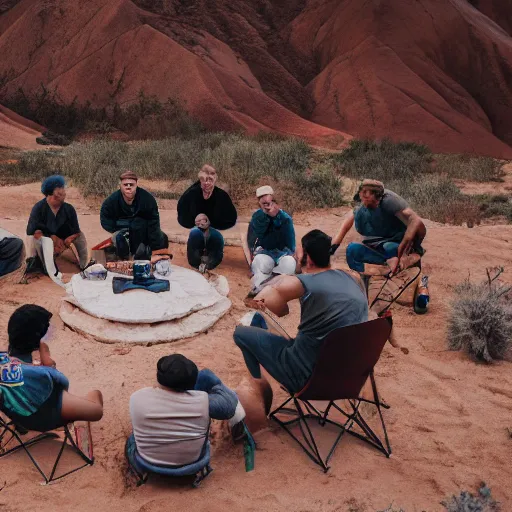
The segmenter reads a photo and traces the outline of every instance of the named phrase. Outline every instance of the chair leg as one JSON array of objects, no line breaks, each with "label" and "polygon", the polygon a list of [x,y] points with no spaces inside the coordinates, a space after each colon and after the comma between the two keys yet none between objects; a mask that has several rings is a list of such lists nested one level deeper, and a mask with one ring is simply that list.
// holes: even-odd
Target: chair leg
[{"label": "chair leg", "polygon": [[192,484],[193,488],[198,488],[203,480],[210,475],[210,474],[213,470],[209,464],[202,468],[196,475],[196,477]]},{"label": "chair leg", "polygon": [[[312,432],[307,422],[307,419],[316,419],[321,425],[323,420],[322,415],[309,403],[305,401],[305,405],[309,413],[305,414],[299,402],[299,400],[292,396],[285,401],[282,405],[270,413],[269,417],[277,422],[299,445],[306,454],[313,462],[322,467],[325,473],[329,468],[322,458],[316,443]],[[295,407],[295,413],[296,417],[288,421],[281,421],[276,415],[282,410],[289,411],[284,406],[293,400]],[[303,442],[287,427],[297,422],[302,436]],[[311,413],[309,407],[310,407],[319,414]]]},{"label": "chair leg", "polygon": [[[64,427],[64,437],[61,444],[60,449],[49,476],[48,477],[27,448],[45,439],[55,439],[61,437],[54,432],[49,432],[40,434],[25,442],[21,438],[18,434],[15,429],[4,423],[2,424],[4,430],[0,437],[0,442],[3,438],[7,431],[12,435],[8,442],[16,438],[18,445],[0,454],[0,458],[8,455],[18,450],[23,449],[30,459],[33,464],[44,479],[44,483],[47,484],[60,479],[93,463],[93,459],[89,459],[78,447],[72,437],[67,426]],[[76,453],[78,453],[86,463],[57,477],[55,475],[59,463],[68,441]]]}]

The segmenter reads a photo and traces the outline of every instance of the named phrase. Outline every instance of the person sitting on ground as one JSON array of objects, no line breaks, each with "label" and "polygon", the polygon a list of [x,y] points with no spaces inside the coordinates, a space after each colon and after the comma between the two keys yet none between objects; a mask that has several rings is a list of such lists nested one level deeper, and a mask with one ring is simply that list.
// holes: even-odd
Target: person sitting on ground
[{"label": "person sitting on ground", "polygon": [[[235,225],[237,218],[237,212],[228,193],[216,186],[217,174],[215,168],[209,165],[204,165],[198,175],[199,180],[190,186],[183,194],[177,204],[178,221],[181,226],[191,229],[187,244],[187,257],[190,265],[203,271],[213,269],[221,263],[223,255],[224,238],[218,230],[229,229]],[[198,221],[200,215],[204,216]]]},{"label": "person sitting on ground", "polygon": [[78,254],[80,270],[85,268],[89,261],[88,257],[87,242],[84,234],[80,229],[76,211],[72,205],[66,202],[65,178],[59,175],[53,175],[46,178],[42,184],[41,191],[45,197],[34,205],[30,215],[26,231],[27,235],[27,250],[29,258],[38,256],[46,272],[55,274],[55,265],[53,261],[45,261],[43,247],[43,237],[53,244],[53,250],[55,258],[73,243]]},{"label": "person sitting on ground", "polygon": [[301,239],[303,253],[301,260],[305,274],[293,276],[278,276],[253,299],[247,299],[245,304],[258,310],[266,309],[280,317],[287,315],[289,311],[288,303],[298,298],[301,306],[301,314],[297,337],[290,339],[269,332],[263,315],[255,313],[250,326],[237,326],[234,332],[234,341],[241,350],[248,369],[253,378],[262,379],[260,364],[275,379],[291,392],[296,392],[302,389],[311,376],[325,338],[334,329],[368,321],[368,305],[365,293],[360,283],[348,272],[332,269],[330,263],[331,238],[319,230],[312,230]]},{"label": "person sitting on ground", "polygon": [[252,292],[253,294],[258,292],[262,283],[273,274],[282,274],[293,275],[296,270],[297,263],[294,256],[296,247],[295,232],[292,219],[284,210],[280,209],[274,198],[274,192],[271,186],[262,186],[257,189],[256,194],[260,208],[252,215],[248,233],[248,243],[253,255],[251,267],[253,274],[252,283],[253,287]]},{"label": "person sitting on ground", "polygon": [[24,245],[22,240],[18,237],[1,228],[0,229],[0,277],[4,276],[18,269],[22,263],[24,251]]},{"label": "person sitting on ground", "polygon": [[346,249],[346,259],[350,268],[361,273],[366,272],[365,264],[383,265],[388,264],[384,272],[393,274],[400,268],[410,266],[402,258],[412,252],[416,254],[418,259],[424,252],[421,244],[426,234],[426,228],[421,218],[410,208],[405,200],[393,192],[384,188],[383,183],[377,180],[365,179],[360,186],[359,190],[354,199],[361,202],[344,220],[339,231],[333,240],[331,255],[335,252],[342,242],[348,232],[354,224],[357,232],[364,237],[363,243],[351,242]]},{"label": "person sitting on ground", "polygon": [[234,391],[227,388],[211,370],[206,369],[199,371],[195,363],[179,353],[161,357],[157,364],[157,385],[141,389],[132,394],[130,401],[130,414],[135,442],[138,453],[147,463],[163,466],[178,466],[191,464],[199,460],[208,437],[210,419],[228,420],[234,435],[246,415]]},{"label": "person sitting on ground", "polygon": [[137,186],[138,178],[134,172],[127,170],[120,175],[120,189],[111,194],[102,204],[100,212],[100,220],[102,228],[113,234],[112,241],[116,250],[117,257],[122,260],[126,260],[137,252],[141,243],[150,249],[145,260],[151,257],[150,251],[168,247],[168,237],[161,231],[159,212],[156,200],[151,194],[142,188]]},{"label": "person sitting on ground", "polygon": [[[69,381],[63,374],[55,369],[55,362],[51,359],[48,347],[42,339],[47,340],[52,314],[44,308],[33,304],[26,304],[15,310],[8,321],[9,355],[11,362],[19,362],[22,377],[17,380],[24,385],[9,385],[7,371],[0,382],[0,404],[2,409],[16,425],[20,425],[26,429],[40,431],[52,430],[73,421],[99,421],[103,414],[103,400],[101,392],[97,390],[89,392],[85,398],[68,393]],[[5,354],[0,359],[6,360]],[[39,356],[39,360],[34,359]]]},{"label": "person sitting on ground", "polygon": [[223,258],[224,239],[219,231],[211,227],[208,218],[205,214],[199,214],[196,218],[196,227],[191,230],[187,245],[187,255],[188,261],[191,266],[196,268],[202,273],[216,268],[221,262]]}]

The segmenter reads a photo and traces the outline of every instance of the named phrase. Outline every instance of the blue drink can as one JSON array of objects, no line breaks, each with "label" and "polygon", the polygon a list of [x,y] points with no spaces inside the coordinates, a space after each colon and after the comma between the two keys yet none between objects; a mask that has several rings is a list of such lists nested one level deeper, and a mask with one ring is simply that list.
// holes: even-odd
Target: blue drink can
[{"label": "blue drink can", "polygon": [[136,260],[133,264],[133,278],[134,282],[141,282],[145,281],[151,277],[151,262],[148,260]]}]

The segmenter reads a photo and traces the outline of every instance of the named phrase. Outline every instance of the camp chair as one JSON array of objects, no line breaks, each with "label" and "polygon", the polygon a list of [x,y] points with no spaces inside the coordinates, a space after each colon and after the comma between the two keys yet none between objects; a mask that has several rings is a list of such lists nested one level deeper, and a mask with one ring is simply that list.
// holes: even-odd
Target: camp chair
[{"label": "camp chair", "polygon": [[149,463],[142,458],[137,450],[133,432],[127,440],[125,447],[125,453],[130,471],[137,477],[137,486],[143,485],[147,482],[150,473],[154,473],[172,477],[195,476],[192,486],[196,489],[201,483],[213,470],[210,465],[210,443],[207,435],[199,460],[191,464],[177,467],[160,466]]},{"label": "camp chair", "polygon": [[[371,321],[334,330],[326,338],[322,346],[319,358],[310,379],[300,391],[293,393],[278,407],[270,413],[269,417],[274,420],[298,443],[309,458],[327,472],[329,468],[328,464],[345,432],[364,441],[374,447],[388,457],[392,454],[381,409],[390,407],[381,402],[378,394],[373,369],[378,360],[390,333],[391,325],[384,317]],[[341,429],[326,458],[322,458],[310,425],[311,419],[323,427],[328,424]],[[364,402],[376,405],[384,436],[384,443],[363,418],[360,406]],[[373,400],[361,397],[361,391],[369,376],[373,393]],[[341,415],[343,424],[328,418],[330,412]],[[312,401],[327,401],[327,407],[322,411]],[[290,427],[296,424],[300,427],[300,438],[293,433]],[[277,416],[284,414],[292,414],[295,418],[285,421]],[[337,401],[347,400],[349,409],[345,411]],[[294,408],[286,407],[292,401]],[[357,426],[359,431],[354,431]]]},{"label": "camp chair", "polygon": [[[384,276],[383,282],[374,298],[369,301],[369,309],[371,309],[380,302],[378,309],[378,317],[385,316],[388,311],[391,307],[403,294],[412,284],[416,282],[422,271],[421,264],[421,257],[417,262],[394,275],[389,275]],[[371,278],[363,275],[363,280],[368,295]],[[391,287],[391,291],[386,294],[386,291]],[[405,274],[410,271],[410,275]],[[400,282],[401,277],[404,281]]]},{"label": "camp chair", "polygon": [[[43,432],[26,441],[23,440],[22,436],[29,432],[17,424],[16,426],[6,415],[4,419],[0,413],[0,459],[19,450],[23,449],[44,479],[45,484],[51,483],[94,463],[94,459],[92,451],[92,439],[89,425],[87,425],[86,437],[82,436],[83,430],[74,426],[76,442],[71,433],[68,425],[62,425],[63,437],[54,431],[50,432]],[[61,439],[61,446],[59,452],[51,470],[49,476],[44,472],[31,453],[29,447],[45,439]],[[66,446],[71,447],[82,459],[85,463],[58,476],[55,476],[57,469],[63,453]],[[80,446],[84,446],[88,452],[86,455]],[[15,446],[8,448],[12,442]]]}]

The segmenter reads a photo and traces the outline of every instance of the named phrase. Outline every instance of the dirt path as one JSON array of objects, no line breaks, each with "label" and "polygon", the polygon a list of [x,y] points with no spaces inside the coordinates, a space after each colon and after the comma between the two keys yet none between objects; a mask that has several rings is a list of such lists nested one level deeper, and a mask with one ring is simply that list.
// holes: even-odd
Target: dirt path
[{"label": "dirt path", "polygon": [[[367,512],[384,509],[391,504],[406,511],[441,510],[440,500],[463,489],[474,490],[483,479],[506,510],[512,510],[511,468],[512,443],[505,429],[512,426],[512,364],[503,362],[492,366],[477,365],[462,354],[446,350],[445,331],[453,285],[468,277],[483,279],[486,266],[503,265],[508,269],[505,278],[512,281],[512,226],[451,227],[429,223],[424,270],[430,276],[432,303],[428,315],[418,316],[406,308],[396,308],[395,323],[400,342],[411,350],[408,356],[387,346],[376,369],[379,388],[392,409],[384,412],[394,453],[389,460],[353,438],[344,439],[333,458],[331,471],[326,475],[314,466],[281,430],[272,425],[257,436],[256,470],[246,475],[240,447],[233,447],[217,421],[214,426],[212,467],[216,470],[200,489],[192,491],[188,486],[155,478],[139,489],[127,477],[122,447],[130,429],[128,402],[130,393],[153,382],[157,358],[176,350],[195,360],[200,367],[210,366],[229,386],[236,386],[245,374],[243,357],[230,336],[238,319],[246,310],[241,302],[248,288],[247,270],[241,247],[228,247],[219,271],[229,279],[233,309],[207,333],[189,340],[150,347],[133,346],[120,351],[120,346],[106,345],[79,336],[62,325],[51,345],[52,355],[71,382],[71,390],[79,394],[95,386],[103,391],[105,399],[105,417],[93,427],[96,464],[52,486],[40,486],[37,474],[22,453],[0,461],[0,509],[12,512],[36,509],[41,512],[59,510],[127,512],[184,509],[198,511],[253,510],[352,511]],[[44,277],[27,286],[19,285],[10,277],[0,282],[0,348],[6,344],[7,320],[14,309],[24,303],[35,302],[57,313],[63,291]],[[0,225],[22,236],[31,206],[41,197],[36,184],[0,188]],[[67,199],[78,209],[81,226],[90,243],[103,238],[97,212],[87,206],[76,190],[70,189]],[[317,227],[334,234],[342,210],[297,215],[296,221],[304,230]],[[283,324],[293,332],[297,324],[299,308],[296,303]],[[175,264],[186,265],[185,246],[174,244]],[[162,211],[162,227],[167,229],[176,213],[170,209]],[[47,446],[33,451],[44,458],[55,448]],[[283,396],[275,385],[276,401]]]}]

